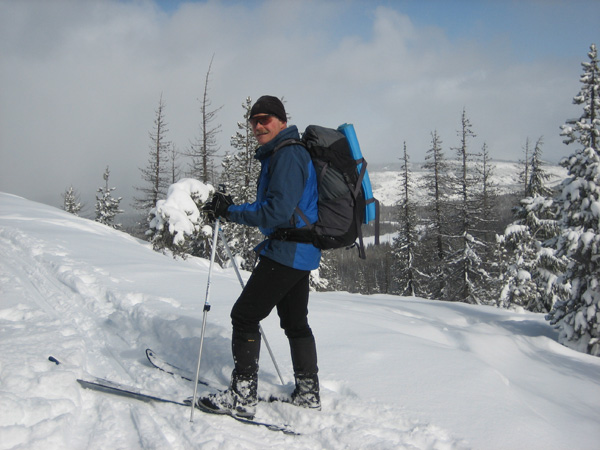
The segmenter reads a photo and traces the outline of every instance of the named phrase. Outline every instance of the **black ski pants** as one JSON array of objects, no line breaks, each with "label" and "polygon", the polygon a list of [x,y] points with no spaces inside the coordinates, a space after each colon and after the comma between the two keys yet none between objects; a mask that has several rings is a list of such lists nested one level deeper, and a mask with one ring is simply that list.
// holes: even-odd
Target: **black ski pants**
[{"label": "black ski pants", "polygon": [[283,265],[263,256],[253,271],[240,296],[232,308],[231,315],[234,335],[251,335],[259,333],[259,323],[276,307],[280,321],[280,325],[289,339],[312,338],[313,334],[308,322],[309,275],[311,271],[299,270]]}]

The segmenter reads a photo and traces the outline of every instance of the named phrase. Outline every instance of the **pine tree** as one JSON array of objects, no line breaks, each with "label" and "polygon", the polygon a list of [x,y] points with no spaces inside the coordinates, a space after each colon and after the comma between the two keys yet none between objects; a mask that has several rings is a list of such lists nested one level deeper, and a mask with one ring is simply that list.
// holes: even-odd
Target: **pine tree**
[{"label": "pine tree", "polygon": [[[347,278],[346,273],[351,265],[354,266],[354,264],[346,264],[341,260],[346,257],[348,252],[339,252],[322,252],[321,263],[319,269],[319,276],[327,280],[327,290],[332,291],[347,290],[343,281]],[[318,287],[317,290],[321,290]]]},{"label": "pine tree", "polygon": [[65,211],[78,216],[82,208],[82,204],[80,201],[80,197],[76,190],[72,186],[68,187],[62,195],[63,199],[63,208]]},{"label": "pine tree", "polygon": [[530,177],[527,183],[525,193],[527,197],[539,196],[548,197],[552,195],[552,190],[546,186],[546,181],[551,177],[543,168],[544,163],[541,157],[542,153],[541,149],[543,142],[543,137],[540,137],[536,142],[534,150],[531,158],[530,167]]},{"label": "pine tree", "polygon": [[495,167],[492,162],[487,144],[485,142],[482,147],[480,164],[478,166],[478,178],[480,182],[480,189],[475,193],[474,212],[475,229],[473,234],[479,237],[482,244],[479,254],[482,262],[479,272],[480,277],[478,284],[481,301],[486,304],[495,304],[499,290],[498,276],[499,268],[495,253],[496,243],[495,232],[497,221],[497,216],[494,212],[496,206],[497,196],[496,187],[492,181],[494,175]]},{"label": "pine tree", "polygon": [[427,151],[423,168],[428,171],[424,178],[425,187],[431,206],[431,216],[427,218],[427,230],[424,244],[432,251],[423,253],[431,255],[419,265],[424,268],[428,281],[422,286],[428,290],[420,294],[430,298],[442,298],[444,289],[443,274],[443,262],[448,254],[449,248],[447,240],[449,223],[447,215],[449,180],[448,174],[449,167],[441,146],[442,142],[437,132],[435,130],[432,134],[431,148]]},{"label": "pine tree", "polygon": [[154,129],[149,134],[151,142],[149,148],[150,149],[148,163],[144,169],[140,169],[143,181],[145,181],[146,185],[134,188],[140,192],[140,196],[134,199],[134,203],[137,209],[146,213],[151,209],[155,207],[158,199],[166,197],[170,179],[169,172],[169,152],[171,148],[171,142],[167,141],[166,136],[168,131],[167,124],[165,120],[165,104],[161,94],[154,124]]},{"label": "pine tree", "polygon": [[208,68],[205,79],[203,96],[201,102],[200,110],[201,114],[201,121],[199,126],[200,134],[191,145],[191,149],[187,156],[191,157],[190,171],[189,174],[191,178],[197,179],[206,184],[215,182],[214,165],[213,160],[219,149],[217,137],[222,125],[211,126],[222,106],[211,111],[212,103],[208,96],[210,75],[214,58],[214,54]]},{"label": "pine tree", "polygon": [[477,196],[478,198],[480,210],[483,213],[478,215],[479,224],[482,233],[488,234],[493,227],[494,218],[492,212],[495,206],[495,199],[497,195],[496,191],[496,187],[493,183],[492,179],[495,172],[495,167],[492,162],[490,154],[486,143],[482,145],[481,160],[481,164],[479,168],[479,180],[481,180],[481,187]]},{"label": "pine tree", "polygon": [[96,198],[96,216],[95,221],[112,227],[116,229],[120,228],[121,224],[115,224],[114,221],[117,214],[124,213],[119,207],[120,201],[123,199],[120,197],[116,198],[112,196],[112,192],[117,188],[109,188],[108,180],[110,173],[108,165],[103,175],[103,179],[105,180],[105,186],[98,188]]},{"label": "pine tree", "polygon": [[174,144],[171,144],[169,153],[170,167],[170,184],[174,184],[181,179],[181,170],[178,163],[178,157],[180,153]]},{"label": "pine tree", "polygon": [[483,244],[473,234],[475,221],[473,204],[474,198],[474,190],[479,181],[470,169],[474,155],[470,153],[468,140],[476,136],[472,130],[472,126],[463,108],[461,120],[461,128],[458,132],[460,139],[460,146],[455,149],[458,157],[457,176],[454,180],[454,191],[458,199],[454,221],[457,225],[453,242],[453,251],[446,260],[447,274],[445,279],[446,289],[446,299],[453,301],[460,301],[468,303],[481,303],[480,294],[477,284],[481,275],[481,267],[482,261],[479,253]]},{"label": "pine tree", "polygon": [[507,226],[503,235],[499,237],[502,253],[503,269],[501,273],[502,290],[497,305],[504,308],[521,307],[532,312],[549,312],[554,300],[559,293],[552,282],[554,278],[553,269],[563,264],[556,259],[550,246],[557,235],[558,229],[556,205],[552,198],[552,192],[545,183],[549,176],[543,167],[541,146],[542,138],[537,141],[529,164],[529,180],[525,183],[527,187],[527,196],[520,201],[520,205],[515,208],[515,221]]},{"label": "pine tree", "polygon": [[580,147],[573,154],[560,163],[568,169],[568,178],[563,182],[560,197],[560,219],[563,230],[556,246],[557,255],[569,258],[569,263],[564,275],[564,283],[570,287],[569,296],[566,300],[557,302],[547,318],[559,331],[559,342],[567,346],[600,357],[600,154],[597,146],[600,133],[600,72],[596,47],[593,43],[588,54],[590,61],[582,63],[584,72],[580,79],[583,86],[573,102],[583,106],[583,113],[577,121],[570,121],[562,127],[562,135],[566,137],[565,144],[577,143]]},{"label": "pine tree", "polygon": [[[394,272],[393,267],[395,263],[392,249],[390,243],[381,243],[369,247],[369,260],[372,260],[375,264],[374,276],[376,277],[378,289],[375,293],[392,294],[398,291],[394,279]],[[415,258],[413,265],[417,273],[416,284],[417,288],[416,295],[422,296],[422,275],[416,267],[416,262],[419,258]],[[365,260],[359,259],[357,256],[356,260],[358,264],[364,264]]]},{"label": "pine tree", "polygon": [[230,141],[231,147],[237,151],[233,156],[232,165],[229,169],[234,173],[223,174],[228,183],[228,187],[235,196],[236,200],[241,203],[252,202],[256,197],[256,182],[260,173],[260,162],[254,157],[258,143],[253,134],[249,119],[250,112],[252,105],[252,101],[249,96],[242,105],[243,111],[243,120],[237,124],[238,129]]},{"label": "pine tree", "polygon": [[528,136],[526,139],[525,147],[523,148],[524,154],[524,160],[521,161],[522,166],[522,170],[519,174],[519,178],[523,185],[523,192],[527,197],[528,184],[530,176],[529,174],[530,170],[530,141]]},{"label": "pine tree", "polygon": [[589,148],[598,149],[598,140],[600,133],[599,117],[600,103],[600,78],[598,57],[596,45],[592,44],[588,53],[590,61],[581,63],[585,71],[579,81],[584,85],[577,96],[573,98],[573,103],[577,105],[583,105],[583,112],[578,120],[571,120],[561,127],[562,130],[561,135],[566,137],[564,143],[568,145],[572,143],[576,143],[580,144],[583,150]]},{"label": "pine tree", "polygon": [[[235,154],[227,154],[223,161],[223,170],[220,183],[226,186],[227,193],[231,195],[236,203],[252,203],[256,198],[256,182],[260,173],[260,162],[254,156],[258,143],[253,134],[249,120],[250,111],[252,106],[252,101],[249,96],[242,105],[243,111],[243,120],[238,123],[238,129],[231,139],[231,147],[235,150]],[[256,228],[228,222],[224,227],[233,253],[241,257],[243,269],[251,270],[255,261],[254,247],[264,239],[259,230]]]},{"label": "pine tree", "polygon": [[419,275],[415,263],[416,246],[418,241],[417,230],[417,220],[415,206],[412,201],[413,194],[413,183],[409,163],[406,142],[404,142],[403,155],[401,159],[402,163],[401,181],[402,197],[399,210],[399,232],[393,243],[392,250],[394,258],[394,281],[398,286],[398,294],[405,296],[415,296],[419,290],[418,285],[418,281]]}]

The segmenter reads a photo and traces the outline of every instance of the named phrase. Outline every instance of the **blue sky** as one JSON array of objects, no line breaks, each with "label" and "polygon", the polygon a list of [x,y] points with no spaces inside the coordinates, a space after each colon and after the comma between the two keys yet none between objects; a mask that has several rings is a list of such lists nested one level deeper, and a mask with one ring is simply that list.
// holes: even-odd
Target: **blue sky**
[{"label": "blue sky", "polygon": [[[377,6],[383,6],[408,15],[417,26],[432,26],[441,28],[450,40],[457,41],[462,40],[492,43],[496,41],[510,42],[510,49],[516,57],[531,61],[541,56],[573,56],[573,49],[587,46],[600,35],[599,28],[600,2],[595,0],[401,0],[350,0],[340,3],[338,10],[339,15],[333,23],[335,30],[334,35],[338,37],[351,33],[356,33],[368,39],[372,32],[373,9]],[[208,3],[204,1],[160,0],[155,3],[164,11],[171,14],[186,3]],[[242,5],[249,9],[255,8],[264,2],[251,0],[226,0],[218,3],[226,5]],[[314,2],[307,1],[308,7],[315,9]],[[301,4],[303,0],[290,0]]]},{"label": "blue sky", "polygon": [[345,122],[354,123],[363,151],[372,165],[397,162],[405,141],[412,161],[422,161],[434,130],[438,132],[448,157],[456,145],[461,113],[464,107],[477,135],[471,144],[475,152],[485,143],[494,159],[521,160],[526,139],[544,138],[543,156],[554,164],[574,150],[561,143],[559,126],[581,113],[571,102],[580,89],[579,77],[591,43],[600,44],[600,0],[449,1],[331,0],[199,1],[106,0],[92,1],[54,0],[0,0],[0,190],[52,204],[61,204],[60,195],[71,183],[91,205],[107,164],[111,169],[111,180],[128,202],[134,186],[141,184],[139,168],[147,163],[149,133],[161,94],[165,100],[169,137],[179,151],[185,152],[198,135],[199,103],[210,61],[214,54],[209,93],[223,131],[219,135],[220,154],[230,150],[230,138],[236,131],[244,100],[266,94],[283,97],[293,121],[301,130],[311,123],[334,127]]}]

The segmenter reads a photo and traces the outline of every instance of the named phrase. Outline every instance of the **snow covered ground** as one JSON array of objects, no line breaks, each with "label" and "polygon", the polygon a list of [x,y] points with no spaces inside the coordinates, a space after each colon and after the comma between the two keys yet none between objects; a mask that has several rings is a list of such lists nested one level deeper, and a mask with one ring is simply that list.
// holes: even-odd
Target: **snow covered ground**
[{"label": "snow covered ground", "polygon": [[[385,167],[369,168],[370,179],[372,183],[374,197],[378,199],[382,204],[390,206],[397,204],[403,191],[401,187],[401,173],[400,164],[392,164]],[[523,189],[519,177],[523,168],[521,163],[506,161],[492,161],[493,170],[490,182],[498,194],[506,194],[512,192],[518,192]],[[423,168],[423,163],[413,163],[410,168],[411,172],[411,178],[414,184],[413,196],[412,201],[416,203],[428,202],[427,191],[424,187],[425,177],[431,172]],[[542,167],[549,177],[547,181],[548,186],[552,187],[563,181],[567,175],[566,169],[557,165],[547,164]],[[454,163],[452,160],[446,163]],[[448,175],[452,175],[452,169]]]},{"label": "snow covered ground", "polygon": [[[570,350],[556,343],[556,335],[541,315],[412,298],[352,295],[344,292],[312,294],[309,314],[319,349],[323,411],[304,411],[286,404],[259,404],[257,419],[288,424],[303,435],[291,436],[197,412],[193,424],[189,420],[189,409],[169,404],[151,404],[83,389],[74,381],[91,373],[181,399],[192,395],[192,384],[152,369],[145,359],[144,350],[148,347],[193,371],[196,363],[209,262],[200,259],[176,260],[152,251],[147,244],[105,226],[8,194],[0,194],[0,449],[405,449],[597,449],[600,441],[600,359]],[[233,270],[214,269],[201,376],[225,385],[231,371],[229,311],[241,288]],[[266,350],[261,355],[260,392],[266,394],[293,389],[289,348],[274,316],[262,324],[287,383],[282,388]],[[50,354],[62,362],[59,366],[47,360]]]}]

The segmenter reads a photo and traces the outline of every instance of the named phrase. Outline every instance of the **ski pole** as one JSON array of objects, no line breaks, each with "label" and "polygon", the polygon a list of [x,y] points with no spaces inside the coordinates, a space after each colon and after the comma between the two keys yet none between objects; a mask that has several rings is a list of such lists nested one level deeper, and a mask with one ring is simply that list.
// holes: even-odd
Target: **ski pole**
[{"label": "ski pole", "polygon": [[[226,250],[228,256],[232,262],[235,271],[238,279],[241,285],[242,289],[244,289],[245,285],[238,267],[230,248],[227,240],[222,230],[219,228],[219,233],[222,241]],[[282,385],[285,385],[283,378],[273,352],[270,346],[263,329],[259,323],[259,330],[263,340],[269,353],[273,363]]]},{"label": "ski pole", "polygon": [[214,228],[211,253],[206,289],[205,300],[203,311],[203,317],[201,331],[200,345],[195,378],[194,383],[194,388],[191,406],[190,422],[193,422],[194,413],[197,394],[198,381],[200,372],[201,359],[202,355],[206,324],[207,313],[210,311],[210,304],[209,300],[210,294],[210,287],[212,270],[214,265],[217,244],[220,228],[219,218],[217,218],[214,225]]}]

